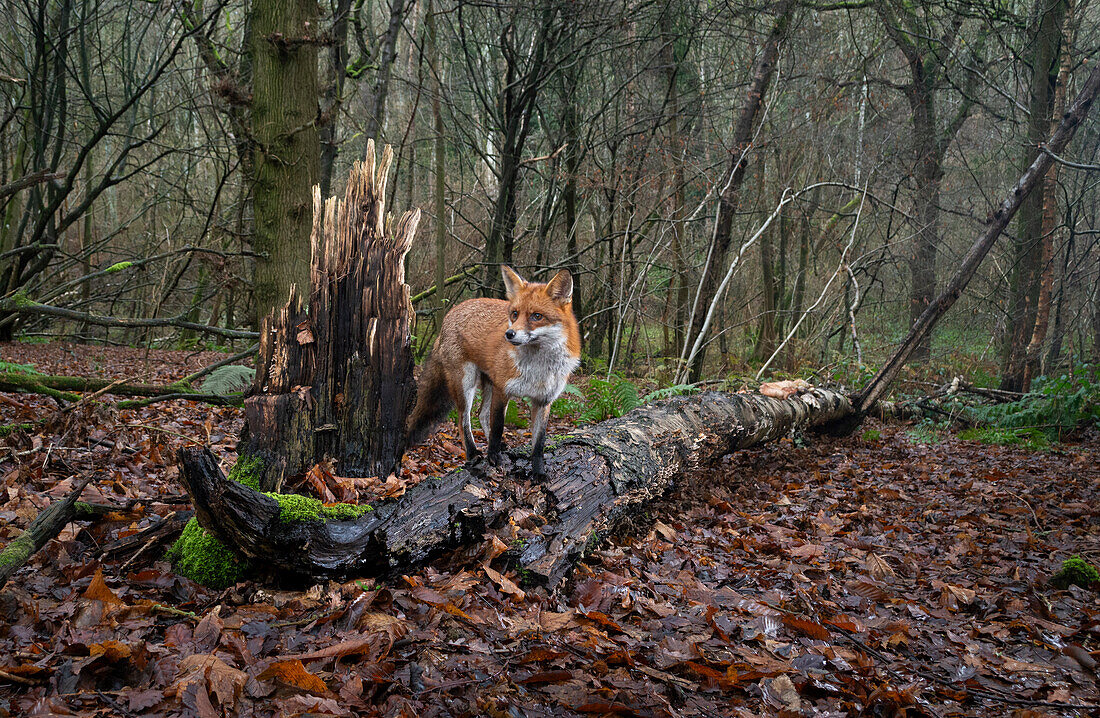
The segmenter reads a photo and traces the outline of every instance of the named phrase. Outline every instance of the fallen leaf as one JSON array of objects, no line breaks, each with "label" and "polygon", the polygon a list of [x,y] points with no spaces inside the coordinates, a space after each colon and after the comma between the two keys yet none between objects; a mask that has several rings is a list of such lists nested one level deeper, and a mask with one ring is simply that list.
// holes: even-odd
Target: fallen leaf
[{"label": "fallen leaf", "polygon": [[126,605],[124,601],[117,596],[106,584],[103,577],[102,567],[96,569],[96,572],[91,582],[82,595],[84,598],[101,601],[105,604],[120,606]]},{"label": "fallen leaf", "polygon": [[176,682],[166,691],[170,695],[181,695],[190,684],[197,683],[202,685],[204,692],[208,689],[216,695],[221,706],[227,710],[235,708],[239,696],[248,678],[247,674],[227,664],[215,655],[209,654],[193,654],[180,660]]},{"label": "fallen leaf", "polygon": [[306,670],[301,660],[293,659],[276,661],[257,676],[257,680],[269,680],[274,679],[291,686],[313,693],[326,693],[329,689],[322,679]]},{"label": "fallen leaf", "polygon": [[503,575],[493,569],[486,564],[482,564],[482,567],[488,577],[492,580],[500,587],[501,591],[511,596],[518,601],[523,601],[527,594],[512,581]]}]

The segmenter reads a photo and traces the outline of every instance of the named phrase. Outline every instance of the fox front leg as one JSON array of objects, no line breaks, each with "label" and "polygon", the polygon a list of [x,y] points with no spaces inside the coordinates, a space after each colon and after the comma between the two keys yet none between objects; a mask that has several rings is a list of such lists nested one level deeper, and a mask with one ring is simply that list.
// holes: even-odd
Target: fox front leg
[{"label": "fox front leg", "polygon": [[544,405],[534,405],[532,409],[533,422],[531,459],[532,465],[532,473],[538,477],[545,477],[544,451],[550,404]]},{"label": "fox front leg", "polygon": [[489,461],[494,465],[499,465],[501,461],[502,439],[504,425],[505,411],[508,399],[504,391],[494,389],[491,393],[491,402],[489,414],[489,428],[488,449],[487,453]]}]

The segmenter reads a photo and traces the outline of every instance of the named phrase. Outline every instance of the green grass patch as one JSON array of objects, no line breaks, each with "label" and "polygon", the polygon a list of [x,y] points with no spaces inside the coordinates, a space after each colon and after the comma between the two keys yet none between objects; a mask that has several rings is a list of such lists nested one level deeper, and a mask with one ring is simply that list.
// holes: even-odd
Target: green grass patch
[{"label": "green grass patch", "polygon": [[905,432],[913,443],[929,445],[940,444],[943,440],[943,431],[931,424],[926,424],[922,423]]}]

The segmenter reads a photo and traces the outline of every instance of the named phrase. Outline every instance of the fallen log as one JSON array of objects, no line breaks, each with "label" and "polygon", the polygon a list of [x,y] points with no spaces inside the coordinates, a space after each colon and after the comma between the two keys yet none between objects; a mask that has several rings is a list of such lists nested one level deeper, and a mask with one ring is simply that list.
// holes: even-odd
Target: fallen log
[{"label": "fallen log", "polygon": [[181,478],[192,500],[199,523],[233,550],[272,577],[346,578],[352,576],[387,574],[415,566],[447,551],[484,541],[486,533],[505,526],[518,511],[538,526],[515,558],[527,578],[554,589],[584,552],[641,505],[665,494],[684,473],[711,464],[733,451],[784,437],[797,429],[826,426],[852,413],[848,397],[829,390],[815,389],[784,400],[749,394],[706,393],[663,401],[556,439],[546,453],[547,479],[533,486],[522,480],[527,456],[512,452],[513,472],[462,469],[438,480],[427,479],[409,490],[400,500],[382,505],[354,520],[288,520],[277,500],[224,477],[213,454],[205,448],[180,449]]},{"label": "fallen log", "polygon": [[50,540],[58,535],[64,527],[77,516],[77,500],[85,487],[94,478],[94,474],[85,477],[79,481],[65,498],[55,502],[40,512],[23,533],[8,544],[0,553],[0,589],[6,584],[7,580]]},{"label": "fallen log", "polygon": [[[171,394],[173,398],[183,398],[221,404],[242,402],[240,397],[224,396],[205,393],[194,393],[181,390],[182,384],[164,386],[144,384],[131,384],[115,380],[76,376],[34,374],[18,372],[0,372],[0,391],[11,392],[38,393],[97,392],[119,396],[134,396],[160,399]],[[72,400],[78,400],[79,396],[67,395]]]}]

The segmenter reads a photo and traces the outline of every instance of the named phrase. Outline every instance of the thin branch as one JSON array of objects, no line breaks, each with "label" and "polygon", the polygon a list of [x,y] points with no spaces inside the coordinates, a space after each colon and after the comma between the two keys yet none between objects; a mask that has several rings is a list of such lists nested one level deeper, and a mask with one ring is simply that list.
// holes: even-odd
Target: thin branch
[{"label": "thin branch", "polygon": [[11,298],[0,300],[0,311],[22,314],[54,316],[97,325],[115,328],[174,327],[230,338],[257,339],[260,333],[254,331],[231,329],[201,324],[185,320],[186,313],[173,317],[146,319],[119,319],[114,317],[97,315],[29,301],[18,302]]},{"label": "thin branch", "polygon": [[1100,165],[1080,163],[1067,160],[1050,150],[1046,143],[1040,143],[1039,146],[1040,151],[1049,156],[1056,162],[1062,165],[1073,169],[1085,171],[1100,171]]}]

